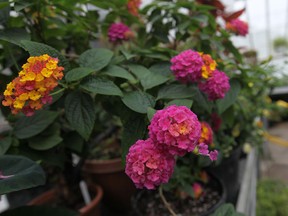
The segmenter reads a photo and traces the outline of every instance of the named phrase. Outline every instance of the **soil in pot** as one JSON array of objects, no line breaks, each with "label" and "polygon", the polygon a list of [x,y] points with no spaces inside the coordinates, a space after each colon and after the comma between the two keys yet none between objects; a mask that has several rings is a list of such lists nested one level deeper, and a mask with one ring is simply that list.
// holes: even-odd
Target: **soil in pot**
[{"label": "soil in pot", "polygon": [[[214,212],[217,208],[225,202],[226,194],[223,184],[217,179],[213,177],[213,180],[205,186],[203,195],[198,199],[194,199],[191,197],[184,199],[180,199],[170,192],[164,192],[164,195],[174,212],[183,216],[207,216]],[[143,190],[138,193],[133,200],[133,205],[134,215],[145,216],[170,216],[169,212],[165,206],[158,192],[159,191],[153,191]]]},{"label": "soil in pot", "polygon": [[101,187],[97,185],[91,185],[89,188],[91,197],[93,198],[89,204],[85,205],[83,199],[79,196],[71,196],[68,202],[67,203],[67,199],[63,199],[63,195],[59,193],[59,189],[55,188],[48,191],[37,197],[27,204],[30,205],[44,205],[59,206],[79,211],[80,215],[81,216],[100,216],[100,202],[102,198],[103,194],[103,191]]}]

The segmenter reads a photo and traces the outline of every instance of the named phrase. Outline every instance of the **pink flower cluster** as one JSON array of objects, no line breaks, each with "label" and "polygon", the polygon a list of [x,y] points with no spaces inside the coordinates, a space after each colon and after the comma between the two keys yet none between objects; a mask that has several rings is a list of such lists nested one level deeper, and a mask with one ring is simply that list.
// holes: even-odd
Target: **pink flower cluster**
[{"label": "pink flower cluster", "polygon": [[184,106],[179,106],[173,105],[159,111],[154,115],[148,128],[149,130],[149,135],[152,139],[156,141],[159,148],[164,149],[173,155],[178,155],[183,156],[187,152],[193,151],[200,137],[201,131],[201,125],[197,117],[191,110]]},{"label": "pink flower cluster", "polygon": [[121,42],[125,40],[128,40],[133,37],[133,33],[130,29],[129,27],[124,24],[120,22],[119,23],[115,23],[111,24],[108,30],[108,33],[109,41],[113,43]]},{"label": "pink flower cluster", "polygon": [[236,33],[237,34],[242,36],[246,36],[248,33],[248,24],[245,22],[239,19],[235,19],[231,20],[232,21],[226,23],[226,29]]},{"label": "pink flower cluster", "polygon": [[197,52],[189,49],[182,52],[178,55],[172,58],[171,60],[172,66],[171,64],[171,69],[176,77],[176,79],[184,83],[191,82],[196,82],[201,79],[201,69],[204,64],[200,54]]},{"label": "pink flower cluster", "polygon": [[142,188],[153,189],[163,183],[167,183],[170,177],[172,176],[175,164],[175,155],[179,156],[183,156],[186,152],[195,152],[193,153],[209,156],[211,160],[217,160],[217,156],[218,152],[216,151],[209,152],[207,144],[198,142],[201,135],[201,125],[196,115],[191,110],[184,106],[179,106],[173,105],[161,110],[157,111],[153,117],[151,123],[148,127],[150,139],[144,140],[138,140],[135,144],[131,146],[126,157],[126,167],[125,171],[135,184],[137,188]]},{"label": "pink flower cluster", "polygon": [[155,189],[155,186],[159,186],[162,183],[167,183],[172,175],[174,168],[175,164],[175,160],[173,156],[164,151],[162,151],[156,147],[152,139],[148,139],[146,140],[139,140],[130,148],[126,158],[126,168],[125,172],[132,180],[135,184],[137,188],[141,188],[145,187],[148,189]]},{"label": "pink flower cluster", "polygon": [[207,82],[200,82],[198,85],[199,89],[208,95],[208,99],[211,100],[215,100],[219,99],[224,98],[226,93],[230,88],[229,79],[227,75],[223,72],[216,70],[215,69],[212,76],[205,81]]},{"label": "pink flower cluster", "polygon": [[223,98],[227,92],[230,88],[228,76],[223,72],[218,71],[216,68],[216,62],[212,59],[210,55],[204,54],[194,51],[190,50],[186,50],[175,56],[171,60],[171,69],[175,75],[176,79],[184,83],[198,83],[201,90],[208,95],[208,100],[215,100]]}]

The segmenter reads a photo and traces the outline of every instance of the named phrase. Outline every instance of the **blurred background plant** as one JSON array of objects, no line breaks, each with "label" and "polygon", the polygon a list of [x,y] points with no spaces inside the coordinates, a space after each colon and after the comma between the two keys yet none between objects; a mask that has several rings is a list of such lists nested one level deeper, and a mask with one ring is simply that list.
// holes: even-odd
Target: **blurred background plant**
[{"label": "blurred background plant", "polygon": [[258,182],[257,191],[257,215],[270,216],[282,216],[287,215],[288,211],[288,205],[287,207],[288,197],[288,188],[286,184],[280,181],[268,179],[263,179]]}]

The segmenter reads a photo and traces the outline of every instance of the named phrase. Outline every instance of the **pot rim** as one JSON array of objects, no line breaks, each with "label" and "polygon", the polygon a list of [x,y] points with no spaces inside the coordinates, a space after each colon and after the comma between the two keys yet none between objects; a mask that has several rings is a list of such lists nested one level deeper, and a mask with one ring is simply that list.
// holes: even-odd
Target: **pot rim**
[{"label": "pot rim", "polygon": [[90,159],[86,159],[82,168],[83,171],[87,173],[101,174],[105,174],[117,172],[123,172],[125,168],[123,167],[121,158],[117,158],[113,159],[104,160]]}]

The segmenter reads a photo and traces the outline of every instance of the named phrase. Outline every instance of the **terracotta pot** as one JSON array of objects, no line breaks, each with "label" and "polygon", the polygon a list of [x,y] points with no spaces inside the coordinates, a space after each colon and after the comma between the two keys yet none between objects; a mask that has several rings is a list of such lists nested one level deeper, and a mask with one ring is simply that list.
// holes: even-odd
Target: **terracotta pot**
[{"label": "terracotta pot", "polygon": [[135,186],[128,176],[124,173],[124,167],[122,164],[121,157],[116,159],[106,160],[86,160],[83,166],[83,174],[87,181],[93,182],[99,184],[103,188],[104,194],[103,200],[109,208],[110,210],[112,209],[120,213],[127,212],[131,207],[131,198],[136,190]]},{"label": "terracotta pot", "polygon": [[[89,204],[79,209],[80,216],[100,216],[100,202],[103,196],[103,191],[101,187],[97,185],[90,186],[90,188],[96,194]],[[57,189],[52,189],[48,191],[37,197],[28,203],[28,205],[41,205],[53,203],[57,197]]]}]

